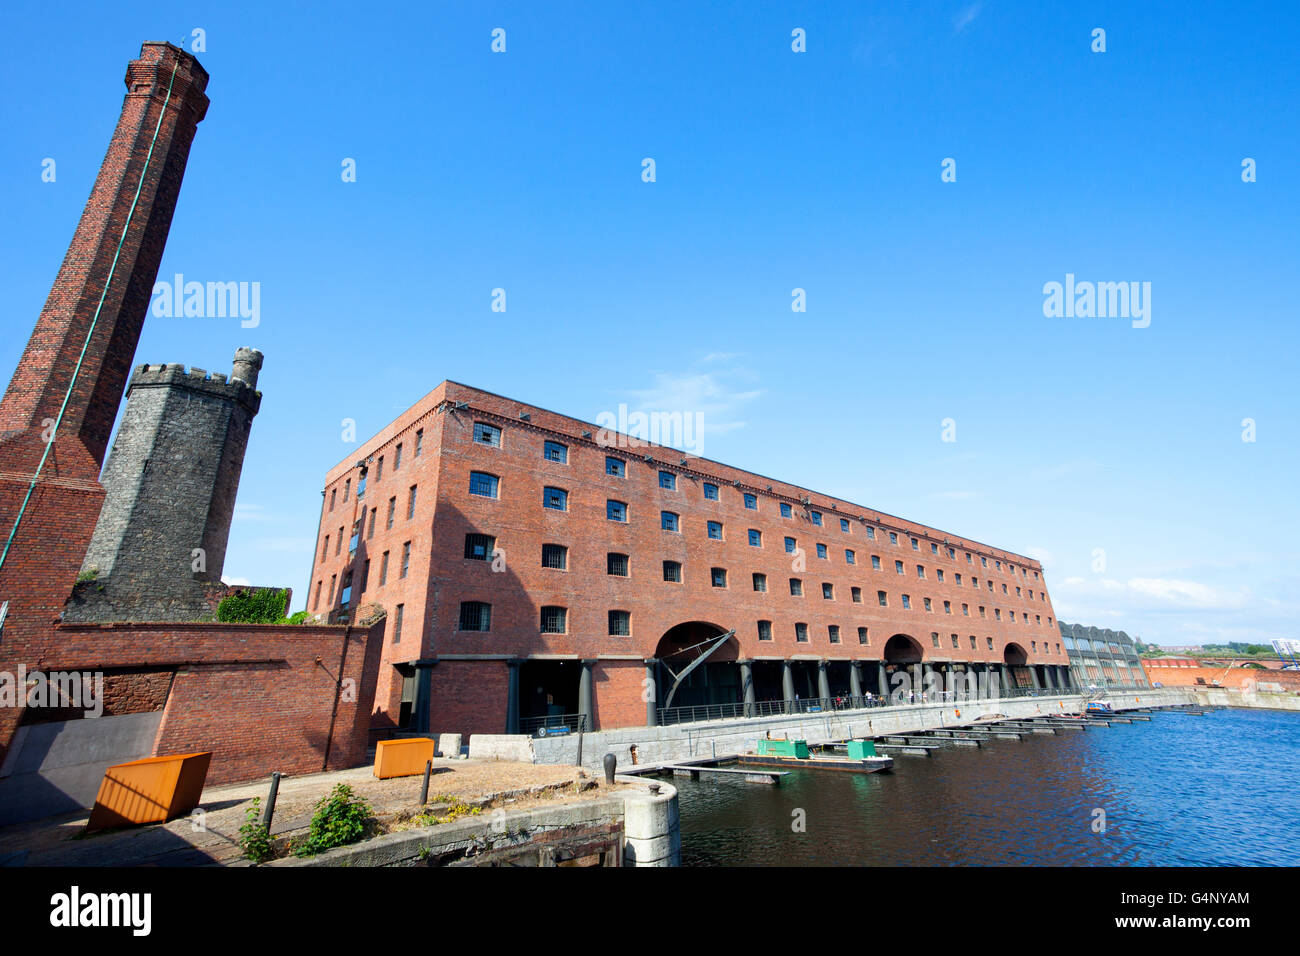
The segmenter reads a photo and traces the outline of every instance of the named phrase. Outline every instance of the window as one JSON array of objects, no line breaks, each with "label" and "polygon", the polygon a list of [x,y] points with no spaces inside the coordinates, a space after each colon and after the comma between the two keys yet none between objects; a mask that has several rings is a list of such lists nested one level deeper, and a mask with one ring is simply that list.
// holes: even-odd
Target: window
[{"label": "window", "polygon": [[955,634],[951,634],[951,644],[954,649],[958,649],[960,645],[959,635]]},{"label": "window", "polygon": [[339,555],[341,551],[341,546],[345,529],[341,526],[338,530],[338,536],[335,545],[335,556]]},{"label": "window", "polygon": [[715,521],[709,521],[707,525],[707,534],[710,539],[722,540],[722,523]]},{"label": "window", "polygon": [[629,558],[627,554],[613,553],[607,553],[607,575],[620,576],[626,577],[629,576]]},{"label": "window", "polygon": [[800,578],[790,578],[789,581],[790,594],[793,596],[802,596],[802,583]]},{"label": "window", "polygon": [[343,499],[343,503],[347,503],[349,499],[351,486],[351,479],[349,478],[345,480]]},{"label": "window", "polygon": [[399,576],[399,578],[404,578],[408,575],[411,552],[411,541],[403,544],[402,561]]},{"label": "window", "polygon": [[377,460],[375,482],[378,483],[382,478],[383,472],[384,458],[381,454]]},{"label": "window", "polygon": [[869,540],[875,540],[875,529],[869,526],[865,528],[866,532],[866,535]]},{"label": "window", "polygon": [[958,587],[962,585],[962,575],[959,573],[955,573],[955,583]]},{"label": "window", "polygon": [[381,586],[385,585],[387,581],[389,559],[390,551],[384,551],[381,559],[380,582]]},{"label": "window", "polygon": [[810,511],[810,518],[813,525],[818,527],[822,526],[822,514],[817,511]]},{"label": "window", "polygon": [[838,625],[828,625],[828,631],[829,643],[834,644],[840,644],[840,629]]},{"label": "window", "polygon": [[[481,472],[471,472],[470,479],[469,494],[496,499],[498,496],[499,478],[493,475]],[[390,502],[390,521],[389,526],[391,529],[391,512],[392,502]]]},{"label": "window", "polygon": [[344,609],[348,608],[351,602],[352,586],[352,573],[349,569],[345,574],[343,579],[340,600],[340,607]]},{"label": "window", "polygon": [[395,471],[399,469],[401,464],[402,450],[402,444],[400,443],[395,446],[394,455],[393,470]]},{"label": "window", "polygon": [[944,578],[944,573],[943,569],[936,569],[936,577],[938,581],[942,583],[945,579]]},{"label": "window", "polygon": [[335,503],[337,492],[337,488],[331,490],[330,494],[329,507],[329,511],[332,512],[335,507]]},{"label": "window", "polygon": [[950,559],[955,559],[955,549],[951,547],[947,547],[947,554]]},{"label": "window", "polygon": [[928,597],[924,597],[923,602],[924,610],[928,612],[932,612],[932,600]]},{"label": "window", "polygon": [[789,503],[782,502],[779,507],[781,517],[786,518],[792,517],[792,509]]},{"label": "window", "polygon": [[972,650],[977,649],[977,639],[975,635],[970,635],[970,646]]},{"label": "window", "polygon": [[981,566],[987,568],[987,558],[981,555]]},{"label": "window", "polygon": [[416,431],[416,443],[413,457],[420,457],[422,453],[423,433],[425,432],[421,429]]},{"label": "window", "polygon": [[330,535],[326,534],[324,537],[321,558],[322,561],[328,558]]},{"label": "window", "polygon": [[795,638],[797,643],[805,643],[808,641],[807,632],[807,627],[806,623],[795,623]]},{"label": "window", "polygon": [[881,570],[882,566],[880,557],[877,555],[871,555],[871,565],[874,570]]},{"label": "window", "polygon": [[827,546],[823,543],[819,543],[816,545],[817,557],[820,559],[827,559],[828,554],[827,551]]},{"label": "window", "polygon": [[316,588],[313,608],[318,610],[320,605],[320,600],[323,581],[319,580],[318,579]]},{"label": "window", "polygon": [[1002,566],[1001,561],[999,560],[995,560],[995,569],[1000,570],[1001,570]]},{"label": "window", "polygon": [[951,602],[947,601],[944,601],[943,604],[945,614],[951,614]]},{"label": "window", "polygon": [[567,511],[567,490],[549,486],[544,488],[543,501],[544,508],[554,510]]},{"label": "window", "polygon": [[931,553],[937,555],[938,553],[938,545],[931,541],[930,546]]},{"label": "window", "polygon": [[724,588],[727,586],[726,579],[726,568],[711,568],[711,583],[714,588]]},{"label": "window", "polygon": [[868,628],[864,626],[860,626],[857,628],[859,644],[862,645],[866,645],[869,643],[868,634]]},{"label": "window", "polygon": [[337,580],[337,575],[332,575],[331,578],[330,588],[328,598],[328,604],[332,606],[334,602],[335,591]]},{"label": "window", "polygon": [[847,565],[855,565],[856,563],[855,551],[846,548],[845,553],[845,560]]},{"label": "window", "polygon": [[903,609],[910,609],[910,596],[904,593],[901,597],[902,601],[902,605]]},{"label": "window", "polygon": [[665,582],[676,583],[680,583],[682,579],[682,567],[680,562],[668,560],[663,561],[663,578]]},{"label": "window", "polygon": [[612,456],[607,456],[605,462],[605,471],[607,475],[618,477],[626,477],[626,462],[622,459]]},{"label": "window", "polygon": [[977,588],[978,590],[979,584],[979,579],[976,577],[972,577],[972,587]]},{"label": "window", "polygon": [[368,539],[373,538],[376,523],[377,513],[377,507],[375,508],[371,508],[369,526],[367,534]]},{"label": "window", "polygon": [[679,532],[679,516],[675,513],[664,511],[661,514],[661,528],[666,531],[675,532]]},{"label": "window", "polygon": [[884,590],[880,590],[877,593],[879,607],[887,607],[887,594]]},{"label": "window", "polygon": [[753,573],[753,590],[757,592],[766,592],[767,588],[766,575],[761,573]]},{"label": "window", "polygon": [[850,524],[849,520],[845,518],[841,518],[840,523],[841,531],[845,533],[850,533]]},{"label": "window", "polygon": [[904,568],[903,562],[900,560],[896,560],[895,563],[896,574],[902,575],[905,573]]},{"label": "window", "polygon": [[471,601],[460,603],[460,615],[459,630],[485,632],[490,631],[491,611],[491,605],[484,602]]},{"label": "window", "polygon": [[409,487],[408,499],[407,520],[414,519],[417,494],[417,486],[414,485]]},{"label": "window", "polygon": [[938,632],[932,632],[931,636],[932,642],[932,646],[936,648],[940,647],[940,640]]},{"label": "window", "polygon": [[474,424],[473,433],[473,441],[484,444],[499,447],[501,443],[501,432],[500,428],[489,424],[479,422]]},{"label": "window", "polygon": [[978,609],[980,617],[982,618],[986,617],[986,612],[984,606],[979,606]]},{"label": "window", "polygon": [[854,585],[851,589],[851,600],[855,603],[862,603],[862,597],[861,588]]},{"label": "window", "polygon": [[495,538],[488,535],[472,533],[466,535],[464,558],[485,561],[490,560],[495,546]]},{"label": "window", "polygon": [[962,612],[963,616],[969,616],[969,609],[967,604],[963,603],[962,606]]},{"label": "window", "polygon": [[676,490],[676,475],[672,472],[660,470],[658,478],[659,482],[659,487],[668,490]]},{"label": "window", "polygon": [[749,493],[744,493],[744,508],[751,510],[757,510],[758,507],[756,495]]},{"label": "window", "polygon": [[[995,619],[1001,621],[1000,609],[995,608]],[[1014,622],[1014,612],[1012,615],[1012,619]]]},{"label": "window", "polygon": [[549,440],[544,442],[544,457],[546,460],[562,464],[567,464],[568,447],[561,443]]},{"label": "window", "polygon": [[772,621],[761,620],[757,622],[758,634],[758,640],[763,641],[772,641]]},{"label": "window", "polygon": [[919,550],[919,543],[917,538],[911,536],[910,540],[911,546],[914,551]]},{"label": "window", "polygon": [[627,522],[627,505],[623,502],[612,500],[607,500],[607,519],[612,521],[623,522]]},{"label": "window", "polygon": [[784,548],[786,553],[795,553],[797,546],[797,542],[794,537],[786,536],[784,539]]},{"label": "window", "polygon": [[896,545],[898,544],[898,538],[897,533],[893,532],[889,532],[889,539],[891,544]]},{"label": "window", "polygon": [[608,632],[610,636],[630,636],[630,612],[623,610],[610,610],[608,614],[608,619],[609,627]]},{"label": "window", "polygon": [[822,588],[823,598],[827,600],[834,600],[833,584],[827,582],[823,582]]},{"label": "window", "polygon": [[748,540],[750,545],[756,547],[762,547],[762,539],[761,532],[756,529],[748,529]]},{"label": "window", "polygon": [[921,579],[925,579],[925,570],[923,566],[917,565],[916,569],[917,571],[917,577]]},{"label": "window", "polygon": [[561,634],[565,633],[567,620],[567,609],[559,606],[542,606],[540,614],[540,629],[541,633]]},{"label": "window", "polygon": [[969,565],[973,564],[973,559],[971,554],[968,551],[965,555],[966,560]]},{"label": "window", "polygon": [[987,645],[988,650],[992,650],[994,646],[993,637],[986,637]]},{"label": "window", "polygon": [[567,547],[559,544],[549,543],[543,543],[542,548],[541,567],[559,570],[567,570]]},{"label": "window", "polygon": [[710,500],[719,500],[719,490],[716,484],[705,482],[703,485],[703,494],[705,499]]},{"label": "window", "polygon": [[400,604],[396,606],[393,636],[393,643],[399,643],[401,639],[401,634],[404,615],[404,604]]}]

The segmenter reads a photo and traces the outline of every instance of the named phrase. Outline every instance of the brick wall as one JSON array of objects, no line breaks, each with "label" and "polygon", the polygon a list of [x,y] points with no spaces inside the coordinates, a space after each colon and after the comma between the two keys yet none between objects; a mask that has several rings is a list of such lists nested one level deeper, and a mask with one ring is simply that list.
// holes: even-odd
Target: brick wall
[{"label": "brick wall", "polygon": [[140,624],[63,625],[56,629],[58,649],[43,665],[46,670],[97,670],[105,660],[120,668],[135,664],[143,670],[134,690],[138,699],[152,683],[155,694],[162,677],[144,678],[146,663],[154,674],[173,673],[154,753],[158,755],[212,750],[209,784],[249,779],[277,771],[300,774],[354,766],[365,763],[369,720],[385,624],[382,620],[367,628],[262,625]]},{"label": "brick wall", "polygon": [[431,690],[430,729],[432,733],[500,734],[505,732],[508,671],[505,661],[441,661],[431,669]]},{"label": "brick wall", "polygon": [[[1248,681],[1280,684],[1285,692],[1300,692],[1300,672],[1265,668],[1254,668],[1214,666],[1165,666],[1158,660],[1143,660],[1143,668],[1149,680],[1167,687],[1184,686],[1212,686],[1216,682],[1222,687],[1239,689]],[[1198,685],[1198,680],[1205,682]]]}]

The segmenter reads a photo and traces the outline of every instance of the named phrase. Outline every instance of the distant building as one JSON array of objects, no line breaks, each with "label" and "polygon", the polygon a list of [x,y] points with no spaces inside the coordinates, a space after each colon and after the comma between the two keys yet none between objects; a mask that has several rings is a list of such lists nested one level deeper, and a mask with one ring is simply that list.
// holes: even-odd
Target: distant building
[{"label": "distant building", "polygon": [[1096,685],[1103,688],[1122,687],[1145,687],[1150,685],[1133,641],[1125,632],[1060,622],[1059,627],[1069,658],[1070,667],[1078,684],[1085,688]]},{"label": "distant building", "polygon": [[[548,718],[603,729],[676,720],[678,706],[707,706],[724,716],[751,704],[889,693],[900,670],[913,678],[999,680],[1006,687],[1057,689],[1068,679],[1068,667],[1040,563],[1033,559],[707,459],[703,459],[454,382],[445,381],[327,473],[306,609],[335,621],[351,617],[361,604],[380,603],[388,612],[389,630],[376,695],[376,727],[471,733],[526,732]],[[730,632],[705,661],[685,676],[686,665]]]}]

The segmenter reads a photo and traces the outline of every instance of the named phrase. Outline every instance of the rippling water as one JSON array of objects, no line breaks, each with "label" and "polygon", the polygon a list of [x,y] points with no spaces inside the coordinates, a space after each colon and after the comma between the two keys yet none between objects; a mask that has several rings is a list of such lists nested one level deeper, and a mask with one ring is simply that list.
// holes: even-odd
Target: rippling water
[{"label": "rippling water", "polygon": [[[1224,710],[1205,715],[1153,714],[1151,722],[985,743],[982,749],[947,747],[928,759],[896,755],[894,772],[863,775],[816,771],[795,771],[778,787],[674,778],[681,797],[683,865],[1295,865],[1300,863],[1300,796],[1295,783],[1300,764],[1300,713]],[[806,832],[794,833],[795,810],[805,811]],[[1093,832],[1097,809],[1105,810],[1105,833]]]}]

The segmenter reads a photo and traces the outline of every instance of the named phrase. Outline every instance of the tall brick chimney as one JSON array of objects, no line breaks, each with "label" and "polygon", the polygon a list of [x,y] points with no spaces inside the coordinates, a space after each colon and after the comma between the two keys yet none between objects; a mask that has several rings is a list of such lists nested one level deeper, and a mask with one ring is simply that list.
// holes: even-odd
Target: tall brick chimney
[{"label": "tall brick chimney", "polygon": [[[96,523],[104,497],[98,478],[148,306],[196,127],[205,115],[207,74],[194,57],[169,43],[149,42],[126,68],[127,95],[91,194],[43,310],[0,405],[0,606],[8,605],[0,641],[0,668],[22,660],[32,667],[53,638],[52,624],[70,591]],[[0,714],[0,757],[11,735],[16,711],[12,707]]]}]

